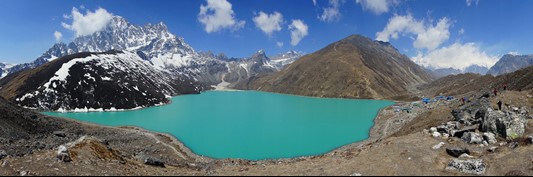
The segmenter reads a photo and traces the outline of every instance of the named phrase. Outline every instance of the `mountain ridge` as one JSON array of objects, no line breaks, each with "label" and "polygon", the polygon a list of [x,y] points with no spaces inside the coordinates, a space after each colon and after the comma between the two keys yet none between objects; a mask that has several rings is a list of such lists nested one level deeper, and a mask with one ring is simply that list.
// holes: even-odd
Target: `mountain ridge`
[{"label": "mountain ridge", "polygon": [[258,90],[309,96],[324,97],[387,99],[405,97],[411,94],[409,90],[411,85],[429,82],[433,78],[423,69],[414,63],[406,56],[401,53],[389,43],[378,41],[374,41],[366,37],[359,35],[352,35],[327,46],[314,53],[305,56],[290,65],[280,72],[261,77],[252,78],[248,84],[248,88]]}]

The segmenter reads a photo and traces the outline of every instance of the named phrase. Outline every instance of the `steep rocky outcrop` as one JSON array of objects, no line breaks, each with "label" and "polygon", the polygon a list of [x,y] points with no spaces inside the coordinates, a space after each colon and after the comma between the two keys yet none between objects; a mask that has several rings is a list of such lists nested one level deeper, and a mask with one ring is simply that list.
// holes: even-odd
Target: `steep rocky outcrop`
[{"label": "steep rocky outcrop", "polygon": [[251,78],[248,83],[249,89],[309,96],[324,97],[341,97],[346,98],[399,99],[407,97],[411,94],[410,90],[411,86],[431,81],[431,76],[422,68],[414,63],[407,57],[396,50],[393,46],[388,43],[376,41],[370,39],[359,35],[353,35],[334,43],[312,54],[304,56],[280,72],[265,76]]}]

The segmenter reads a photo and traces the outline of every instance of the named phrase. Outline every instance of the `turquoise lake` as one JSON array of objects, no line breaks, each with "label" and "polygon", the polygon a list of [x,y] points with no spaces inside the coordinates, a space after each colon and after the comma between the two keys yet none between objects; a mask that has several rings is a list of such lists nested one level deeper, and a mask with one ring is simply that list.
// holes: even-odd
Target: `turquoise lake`
[{"label": "turquoise lake", "polygon": [[391,101],[371,100],[325,99],[250,91],[211,91],[196,95],[173,96],[171,104],[132,111],[118,112],[64,113],[44,113],[53,116],[63,117],[110,126],[138,126],[153,131],[172,134],[197,154],[214,158],[239,158],[253,160],[274,159],[323,154],[347,144],[364,140],[368,138],[369,131],[373,125],[373,121],[380,109],[395,104]]}]

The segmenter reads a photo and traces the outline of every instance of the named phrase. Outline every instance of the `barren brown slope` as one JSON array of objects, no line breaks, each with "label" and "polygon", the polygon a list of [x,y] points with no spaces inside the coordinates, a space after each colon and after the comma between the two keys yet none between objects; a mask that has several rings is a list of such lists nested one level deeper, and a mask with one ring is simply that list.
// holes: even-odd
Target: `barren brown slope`
[{"label": "barren brown slope", "polygon": [[308,96],[325,97],[360,98],[383,99],[393,99],[412,95],[409,91],[409,87],[416,84],[425,83],[431,80],[431,76],[419,66],[414,63],[407,57],[401,54],[393,47],[389,43],[374,41],[359,35],[353,35],[334,43],[312,54],[303,57],[278,73],[262,77],[256,78],[249,83],[251,89]]},{"label": "barren brown slope", "polygon": [[446,95],[460,95],[474,92],[478,94],[491,93],[494,88],[497,88],[501,91],[504,85],[507,85],[509,90],[524,91],[533,89],[533,66],[513,72],[495,77],[491,75],[486,75],[484,76],[476,74],[461,74],[448,76],[437,80],[431,83],[420,86],[419,89],[423,91],[427,96]]}]

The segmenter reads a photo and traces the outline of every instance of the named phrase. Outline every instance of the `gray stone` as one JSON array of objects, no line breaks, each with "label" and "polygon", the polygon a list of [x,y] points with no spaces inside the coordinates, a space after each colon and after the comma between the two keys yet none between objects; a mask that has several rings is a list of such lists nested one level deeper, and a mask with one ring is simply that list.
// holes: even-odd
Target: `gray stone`
[{"label": "gray stone", "polygon": [[64,146],[59,146],[57,153],[57,159],[63,162],[71,162],[72,160],[69,153],[68,149]]},{"label": "gray stone", "polygon": [[470,154],[470,150],[469,150],[465,148],[460,148],[457,147],[453,148],[447,148],[446,151],[449,155],[457,158],[461,156],[463,154]]},{"label": "gray stone", "polygon": [[4,168],[5,167],[9,166],[9,161],[5,160],[6,161],[3,161],[0,167]]},{"label": "gray stone", "polygon": [[482,144],[483,142],[484,141],[482,136],[477,133],[473,132],[467,132],[466,134],[465,132],[461,138],[462,139],[466,142],[470,144]]},{"label": "gray stone", "polygon": [[490,132],[495,134],[503,138],[510,140],[515,139],[524,135],[526,123],[527,121],[526,116],[512,112],[492,111],[494,110],[489,109],[485,118],[482,124],[482,128],[481,128],[483,132]]},{"label": "gray stone", "polygon": [[527,115],[529,112],[528,108],[524,106],[524,108],[523,106],[520,110],[520,114]]},{"label": "gray stone", "polygon": [[0,150],[0,160],[5,159],[3,158],[7,157],[7,153],[3,150]]},{"label": "gray stone", "polygon": [[509,143],[508,147],[512,149],[514,149],[518,147],[519,146],[518,142],[513,142]]},{"label": "gray stone", "polygon": [[475,125],[471,126],[467,126],[462,128],[458,130],[451,130],[451,132],[450,132],[453,137],[462,138],[463,135],[468,132],[475,132],[479,127],[478,125]]},{"label": "gray stone", "polygon": [[452,159],[448,164],[446,168],[446,170],[451,170],[458,171],[462,173],[465,173],[478,175],[482,175],[484,174],[486,170],[486,166],[483,161],[482,159],[461,160],[458,159]]},{"label": "gray stone", "polygon": [[153,166],[162,167],[164,168],[165,166],[164,162],[161,161],[153,158],[146,158],[144,162],[144,164]]},{"label": "gray stone", "polygon": [[66,137],[66,133],[63,131],[54,131],[53,133],[55,136],[62,137],[62,138]]},{"label": "gray stone", "polygon": [[483,137],[485,141],[486,141],[490,144],[493,144],[497,143],[496,135],[490,132],[485,132],[484,134],[483,132]]}]

